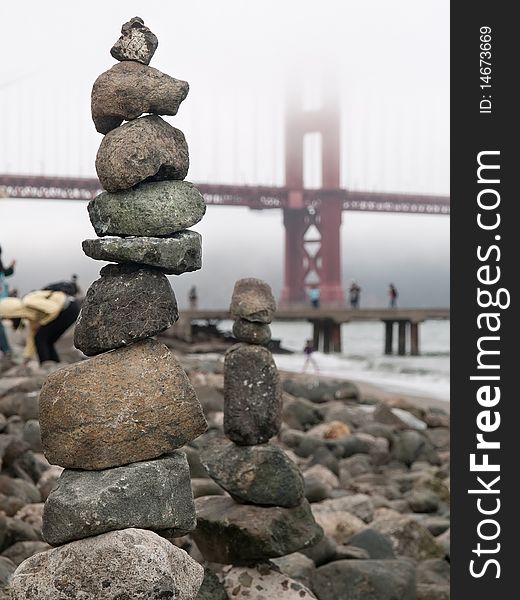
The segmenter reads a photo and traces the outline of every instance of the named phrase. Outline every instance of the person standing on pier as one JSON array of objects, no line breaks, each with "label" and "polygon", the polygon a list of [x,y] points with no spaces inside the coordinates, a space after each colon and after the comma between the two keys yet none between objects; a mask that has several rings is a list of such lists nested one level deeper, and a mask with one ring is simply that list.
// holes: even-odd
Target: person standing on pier
[{"label": "person standing on pier", "polygon": [[389,285],[388,295],[389,294],[390,301],[389,305],[391,309],[396,307],[396,302],[398,295],[397,289],[395,287],[391,282]]},{"label": "person standing on pier", "polygon": [[319,308],[320,302],[320,290],[318,286],[314,284],[309,291],[309,296],[311,304],[314,308]]},{"label": "person standing on pier", "polygon": [[189,304],[190,310],[195,310],[197,309],[198,299],[197,291],[195,286],[192,286],[189,291],[188,300],[189,298]]},{"label": "person standing on pier", "polygon": [[358,285],[356,281],[352,280],[349,290],[349,295],[350,305],[352,309],[357,309],[359,306],[359,302],[361,289],[359,285]]},{"label": "person standing on pier", "polygon": [[[2,250],[0,246],[0,300],[9,296],[9,288],[5,279],[14,273],[15,262],[14,259],[8,267],[4,267],[1,256]],[[0,351],[1,355],[10,358],[11,350],[4,327],[2,323],[2,319],[0,316]]]}]

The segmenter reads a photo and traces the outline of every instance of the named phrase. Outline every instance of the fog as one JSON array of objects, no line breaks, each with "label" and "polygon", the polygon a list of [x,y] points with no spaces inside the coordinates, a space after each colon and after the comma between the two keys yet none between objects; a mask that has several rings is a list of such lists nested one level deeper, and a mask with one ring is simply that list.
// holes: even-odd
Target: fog
[{"label": "fog", "polygon": [[[284,185],[283,112],[286,84],[298,72],[302,78],[306,105],[318,102],[324,76],[335,81],[341,100],[341,185],[350,189],[449,194],[449,3],[445,0],[322,1],[298,0],[247,2],[237,0],[174,2],[147,0],[74,3],[63,0],[45,3],[32,0],[3,7],[2,64],[0,68],[0,173],[52,174],[94,176],[94,159],[102,136],[96,133],[90,117],[90,90],[95,77],[115,63],[109,53],[123,22],[138,14],[159,38],[159,46],[151,65],[190,83],[190,93],[171,123],[185,132],[191,156],[189,181]],[[362,304],[374,306],[386,304],[386,287],[391,280],[398,286],[402,305],[447,305],[449,301],[449,217],[344,213],[342,233],[342,263],[344,287],[354,277],[362,287]],[[234,279],[252,274],[269,280],[278,295],[282,282],[283,232],[280,212],[210,207],[204,220],[195,228],[204,235],[204,270],[172,279],[181,305],[191,284],[197,285],[203,306],[227,305]],[[84,203],[0,200],[0,243],[4,249],[4,262],[17,257],[19,267],[12,283],[24,291],[77,272],[85,288],[97,275],[100,264],[81,255],[81,240],[93,235]],[[318,151],[312,144],[306,159],[306,185],[319,186]]]}]

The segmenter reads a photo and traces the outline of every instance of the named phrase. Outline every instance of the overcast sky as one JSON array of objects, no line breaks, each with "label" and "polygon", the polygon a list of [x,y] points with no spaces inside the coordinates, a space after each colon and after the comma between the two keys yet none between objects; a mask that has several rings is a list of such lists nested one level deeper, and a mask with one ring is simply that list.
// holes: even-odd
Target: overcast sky
[{"label": "overcast sky", "polygon": [[[201,182],[283,184],[283,110],[287,75],[302,71],[308,103],[319,97],[322,73],[330,73],[341,95],[342,186],[353,189],[449,194],[449,2],[445,0],[364,0],[281,1],[197,0],[170,2],[162,0],[91,0],[87,3],[27,0],[22,3],[2,3],[3,30],[0,42],[3,59],[0,69],[0,172],[94,176],[94,160],[101,138],[90,120],[90,91],[95,77],[115,63],[108,51],[118,37],[121,23],[139,14],[160,39],[152,66],[190,83],[190,93],[171,123],[185,131],[192,161],[188,179]],[[406,304],[448,304],[449,218],[344,213],[343,240],[343,270],[345,286],[351,277],[360,280],[368,304],[384,303],[387,280],[396,280]],[[197,228],[204,234],[204,271],[176,279],[181,302],[189,285],[195,281],[210,305],[224,304],[237,277],[255,273],[269,280],[278,294],[281,286],[283,235],[280,212],[254,213],[245,209],[214,208]],[[96,275],[99,265],[81,255],[80,240],[93,235],[84,205],[17,203],[0,200],[0,241],[6,257],[19,258],[18,286],[25,288],[43,284],[37,277],[61,278],[73,269],[88,284]],[[307,158],[307,185],[318,185],[317,146],[311,142]]]}]

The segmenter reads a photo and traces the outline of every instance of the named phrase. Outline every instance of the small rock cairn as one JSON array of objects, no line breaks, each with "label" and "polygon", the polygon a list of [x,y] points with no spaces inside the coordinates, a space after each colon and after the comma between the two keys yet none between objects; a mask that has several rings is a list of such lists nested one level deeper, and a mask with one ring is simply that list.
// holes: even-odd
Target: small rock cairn
[{"label": "small rock cairn", "polygon": [[120,62],[98,77],[92,90],[92,115],[97,130],[104,134],[95,162],[100,182],[107,191],[88,204],[90,218],[99,239],[83,241],[83,249],[90,258],[115,262],[101,269],[100,278],[89,288],[75,329],[75,346],[91,358],[50,374],[40,395],[40,420],[44,451],[49,462],[65,468],[44,506],[43,538],[55,548],[29,558],[17,568],[11,584],[13,600],[117,599],[140,600],[156,598],[194,599],[203,580],[203,567],[165,538],[181,536],[195,528],[196,518],[187,457],[179,448],[204,432],[208,428],[199,402],[185,372],[167,347],[152,338],[178,320],[177,304],[166,274],[179,274],[201,268],[201,235],[186,229],[201,220],[206,208],[201,194],[184,179],[189,168],[188,148],[183,133],[166,122],[158,115],[175,115],[188,92],[188,85],[148,66],[158,44],[157,38],[137,16],[122,26],[122,35],[110,52]]},{"label": "small rock cairn", "polygon": [[276,305],[269,285],[258,279],[249,278],[237,281],[234,290],[230,310],[235,320],[233,334],[240,341],[226,352],[224,366],[224,432],[230,441],[217,440],[201,452],[201,460],[209,475],[232,496],[208,496],[195,499],[197,514],[197,528],[192,535],[204,558],[210,562],[240,565],[257,563],[294,552],[317,542],[322,537],[322,529],[316,524],[304,494],[303,478],[296,464],[277,446],[269,443],[270,438],[278,434],[281,424],[281,389],[279,375],[271,353],[264,345],[271,339],[270,324]]}]

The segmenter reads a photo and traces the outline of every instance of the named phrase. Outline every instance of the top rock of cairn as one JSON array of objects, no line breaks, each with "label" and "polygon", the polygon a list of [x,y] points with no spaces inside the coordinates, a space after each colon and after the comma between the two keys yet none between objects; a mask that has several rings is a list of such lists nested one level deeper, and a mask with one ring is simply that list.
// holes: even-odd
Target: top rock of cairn
[{"label": "top rock of cairn", "polygon": [[158,39],[150,29],[144,25],[144,21],[139,17],[134,17],[123,25],[121,31],[121,36],[111,49],[111,55],[116,59],[120,61],[136,61],[146,65],[149,64],[158,46]]}]

